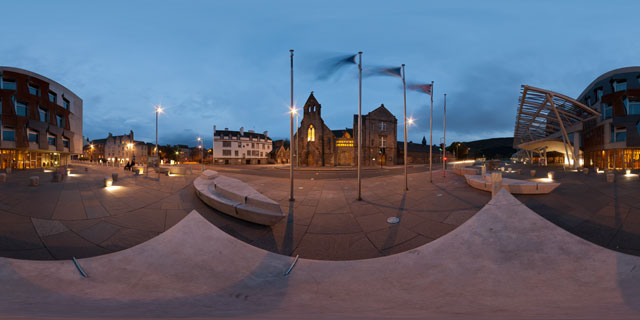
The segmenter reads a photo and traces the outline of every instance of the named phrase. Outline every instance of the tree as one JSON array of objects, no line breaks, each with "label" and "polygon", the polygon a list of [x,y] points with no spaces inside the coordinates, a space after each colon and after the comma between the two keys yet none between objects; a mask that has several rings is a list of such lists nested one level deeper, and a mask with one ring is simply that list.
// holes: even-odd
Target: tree
[{"label": "tree", "polygon": [[423,146],[426,146],[427,143],[426,138],[427,137],[423,136],[422,143]]}]

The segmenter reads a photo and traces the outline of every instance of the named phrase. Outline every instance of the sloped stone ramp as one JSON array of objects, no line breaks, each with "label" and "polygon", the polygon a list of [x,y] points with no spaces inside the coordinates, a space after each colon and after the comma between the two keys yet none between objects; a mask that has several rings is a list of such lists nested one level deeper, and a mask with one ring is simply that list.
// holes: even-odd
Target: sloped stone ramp
[{"label": "sloped stone ramp", "polygon": [[155,318],[192,317],[300,319],[305,318],[430,318],[445,319],[474,318],[499,319],[526,319],[574,318],[597,319],[621,318],[636,319],[640,317],[640,258],[604,249],[574,236],[540,217],[503,190],[472,218],[452,232],[426,245],[404,253],[375,259],[347,261],[323,261],[300,259],[289,275],[283,276],[293,259],[253,247],[228,235],[209,223],[196,212],[192,212],[178,224],[152,240],[120,252],[78,261],[90,277],[81,277],[71,261],[27,261],[2,258],[0,264],[0,317],[115,318]]}]

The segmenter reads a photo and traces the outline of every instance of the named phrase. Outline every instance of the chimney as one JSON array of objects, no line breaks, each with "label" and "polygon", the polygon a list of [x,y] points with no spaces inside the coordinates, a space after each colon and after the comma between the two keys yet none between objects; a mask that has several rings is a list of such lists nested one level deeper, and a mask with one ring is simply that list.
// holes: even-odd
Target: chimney
[{"label": "chimney", "polygon": [[268,139],[268,131],[264,131],[263,133],[266,139],[267,137]]},{"label": "chimney", "polygon": [[225,127],[225,131],[228,131],[230,129],[226,128]]},{"label": "chimney", "polygon": [[249,133],[255,133],[254,130],[248,130]]},{"label": "chimney", "polygon": [[240,135],[244,135],[244,127],[241,127],[239,131],[240,131]]}]

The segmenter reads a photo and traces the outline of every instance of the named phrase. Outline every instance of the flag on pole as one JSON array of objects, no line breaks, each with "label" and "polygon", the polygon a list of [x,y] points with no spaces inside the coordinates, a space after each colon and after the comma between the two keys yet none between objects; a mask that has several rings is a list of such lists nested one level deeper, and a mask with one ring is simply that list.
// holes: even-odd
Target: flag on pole
[{"label": "flag on pole", "polygon": [[432,94],[432,84],[409,84],[408,87],[411,90],[421,92],[430,95]]},{"label": "flag on pole", "polygon": [[335,57],[325,60],[319,64],[319,73],[318,80],[325,80],[327,79],[337,72],[343,67],[347,65],[353,65],[357,64],[356,60],[357,54],[352,55],[348,55]]},{"label": "flag on pole", "polygon": [[401,67],[376,67],[371,69],[366,70],[366,76],[389,76],[402,78]]}]

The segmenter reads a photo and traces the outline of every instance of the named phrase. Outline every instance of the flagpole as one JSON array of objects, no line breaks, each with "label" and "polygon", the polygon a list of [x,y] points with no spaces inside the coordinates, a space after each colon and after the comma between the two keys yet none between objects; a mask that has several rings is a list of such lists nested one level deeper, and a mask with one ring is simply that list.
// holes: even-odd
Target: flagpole
[{"label": "flagpole", "polygon": [[407,158],[408,160],[407,153],[408,150],[407,145],[407,128],[406,105],[406,93],[405,70],[405,64],[402,64],[402,76],[404,100],[403,110],[404,118],[404,169],[405,191],[408,191],[408,187],[407,166]]},{"label": "flagpole", "polygon": [[362,52],[358,52],[359,58],[358,66],[359,72],[359,85],[358,108],[358,138],[357,171],[357,180],[358,187],[357,196],[357,200],[360,201],[362,200],[361,195],[361,155],[362,137],[362,133],[361,126],[362,128],[361,114],[361,110],[362,84]]},{"label": "flagpole", "polygon": [[443,177],[446,177],[446,98],[447,94],[445,92],[444,97],[444,109],[443,138]]},{"label": "flagpole", "polygon": [[290,105],[291,110],[290,111],[290,197],[289,201],[295,201],[294,196],[294,183],[293,154],[294,141],[293,136],[293,120],[294,122],[293,113],[293,103],[294,105],[293,98],[293,61],[294,51],[292,48],[290,51],[290,63],[291,69],[290,73],[291,77],[291,82],[290,86],[291,90]]},{"label": "flagpole", "polygon": [[430,119],[430,135],[429,156],[429,168],[430,180],[431,184],[433,182],[432,167],[432,144],[433,146],[432,140],[432,136],[433,116],[433,105],[434,83],[432,80],[431,85],[431,98]]}]

